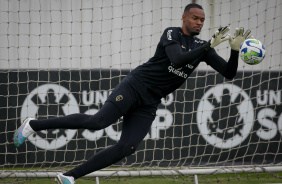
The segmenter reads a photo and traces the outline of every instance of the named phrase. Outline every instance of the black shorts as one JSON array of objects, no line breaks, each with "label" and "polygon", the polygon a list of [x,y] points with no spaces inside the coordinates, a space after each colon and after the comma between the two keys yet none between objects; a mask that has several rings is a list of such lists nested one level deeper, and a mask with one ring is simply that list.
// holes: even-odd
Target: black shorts
[{"label": "black shorts", "polygon": [[121,83],[117,85],[108,98],[107,101],[112,103],[118,107],[123,115],[129,114],[134,114],[147,117],[151,119],[155,119],[158,103],[157,102],[161,100],[155,100],[156,102],[151,104],[145,103],[144,102],[143,98],[145,97],[147,100],[147,96],[151,94],[144,93],[144,89],[140,89],[140,91],[136,91],[131,85],[127,77],[125,79],[121,81]]}]

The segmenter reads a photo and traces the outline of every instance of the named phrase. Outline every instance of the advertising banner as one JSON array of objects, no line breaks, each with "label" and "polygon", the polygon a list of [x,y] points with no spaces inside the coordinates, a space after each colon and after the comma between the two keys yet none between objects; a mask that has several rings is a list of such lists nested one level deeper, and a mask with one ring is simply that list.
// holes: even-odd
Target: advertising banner
[{"label": "advertising banner", "polygon": [[[278,163],[282,161],[282,148],[281,144],[282,130],[282,81],[280,72],[238,72],[235,79],[228,81],[218,74],[210,72],[203,72],[199,71],[193,73],[183,85],[176,91],[168,95],[161,103],[158,108],[157,115],[149,132],[135,154],[116,164],[157,165],[166,166],[171,165],[204,166],[202,165],[267,164]],[[44,130],[30,136],[24,145],[17,149],[11,144],[14,131],[26,117],[38,117],[38,119],[45,119],[77,113],[94,114],[100,109],[113,89],[129,71],[105,70],[100,71],[94,70],[70,71],[17,71],[0,74],[1,85],[0,106],[1,121],[0,132],[0,165],[17,164],[35,165],[39,163],[54,166],[69,164],[78,164],[88,159],[97,152],[117,142],[121,134],[122,117],[117,123],[105,129],[96,131],[82,129],[76,130]]]}]

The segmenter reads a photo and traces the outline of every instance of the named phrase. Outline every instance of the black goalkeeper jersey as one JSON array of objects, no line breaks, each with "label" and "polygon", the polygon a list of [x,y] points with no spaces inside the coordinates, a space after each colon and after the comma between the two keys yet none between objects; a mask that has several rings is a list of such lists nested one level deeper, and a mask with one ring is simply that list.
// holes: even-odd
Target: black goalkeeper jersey
[{"label": "black goalkeeper jersey", "polygon": [[[203,61],[210,65],[219,72],[223,74],[228,67],[226,66],[227,62],[217,55],[214,49],[210,49],[197,56],[196,58],[192,59],[188,57],[185,57],[184,60],[185,65],[180,67],[174,65],[173,58],[174,53],[167,54],[169,53],[165,48],[173,44],[175,47],[179,47],[179,54],[190,52],[197,48],[202,47],[209,44],[208,42],[191,36],[185,35],[180,27],[170,27],[165,30],[157,46],[155,54],[149,61],[139,66],[131,72],[130,77],[136,79],[136,84],[131,80],[131,85],[137,90],[142,90],[138,84],[141,83],[143,87],[147,88],[154,93],[155,96],[160,98],[165,96],[174,91],[182,85],[189,76],[195,69],[201,61]],[[238,54],[236,51],[232,51],[231,57],[235,58],[238,63]],[[236,74],[237,66],[235,61],[236,68],[235,72]],[[233,63],[232,67],[233,69],[234,65]]]}]

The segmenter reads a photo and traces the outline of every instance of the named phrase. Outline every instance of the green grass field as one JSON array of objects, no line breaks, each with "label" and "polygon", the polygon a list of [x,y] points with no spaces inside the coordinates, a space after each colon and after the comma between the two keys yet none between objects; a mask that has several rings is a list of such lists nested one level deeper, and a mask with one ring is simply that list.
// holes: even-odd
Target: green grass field
[{"label": "green grass field", "polygon": [[[277,173],[268,173],[270,174],[262,173],[240,174],[231,174],[209,175],[199,175],[198,178],[199,184],[205,183],[208,184],[220,184],[218,183],[227,184],[267,184],[274,183],[278,184],[278,183],[282,184],[282,172]],[[194,184],[194,176],[185,176],[163,177],[159,176],[157,177],[138,177],[122,178],[124,177],[116,178],[99,178],[99,183],[102,184]],[[9,178],[7,179],[0,179],[0,183],[15,183],[38,184],[45,184],[54,183],[54,178],[32,179],[21,179]],[[76,184],[96,184],[95,178],[84,178],[76,180]]]}]

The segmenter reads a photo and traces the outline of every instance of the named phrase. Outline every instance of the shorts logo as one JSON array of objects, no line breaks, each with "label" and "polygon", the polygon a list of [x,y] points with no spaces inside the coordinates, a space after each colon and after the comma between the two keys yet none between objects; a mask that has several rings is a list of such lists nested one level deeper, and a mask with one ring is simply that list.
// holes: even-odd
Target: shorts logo
[{"label": "shorts logo", "polygon": [[218,148],[224,149],[228,149],[240,145],[248,137],[253,126],[254,116],[254,109],[251,100],[246,92],[236,85],[226,84],[219,84],[213,87],[206,91],[200,102],[198,106],[197,113],[197,123],[200,133],[207,142],[212,145]]},{"label": "shorts logo", "polygon": [[[21,113],[21,121],[28,117],[31,117],[39,119],[55,118],[56,117],[68,115],[68,114],[79,113],[79,107],[77,102],[75,98],[69,90],[62,86],[55,84],[44,84],[34,89],[29,93],[24,102],[22,106]],[[37,147],[42,149],[51,150],[60,148],[66,145],[73,137],[76,134],[77,130],[53,129],[39,131],[35,134],[31,135],[28,140]]]},{"label": "shorts logo", "polygon": [[120,101],[123,100],[123,96],[122,95],[118,95],[116,98],[116,101]]}]

